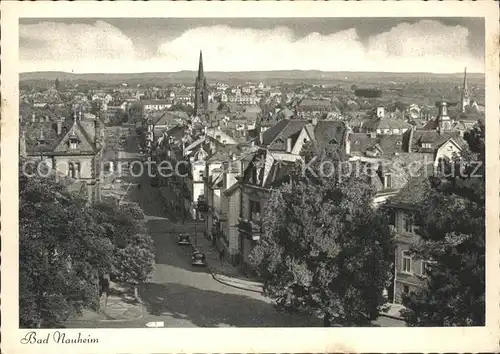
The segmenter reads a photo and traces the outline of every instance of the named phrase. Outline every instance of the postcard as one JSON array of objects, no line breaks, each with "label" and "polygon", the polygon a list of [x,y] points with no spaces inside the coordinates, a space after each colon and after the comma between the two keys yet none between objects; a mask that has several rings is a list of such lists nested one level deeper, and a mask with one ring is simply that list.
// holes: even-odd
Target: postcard
[{"label": "postcard", "polygon": [[413,2],[95,2],[2,2],[1,104],[2,348],[6,353],[84,353],[151,352],[182,353],[484,352],[499,350],[499,148],[499,14],[495,2]]}]

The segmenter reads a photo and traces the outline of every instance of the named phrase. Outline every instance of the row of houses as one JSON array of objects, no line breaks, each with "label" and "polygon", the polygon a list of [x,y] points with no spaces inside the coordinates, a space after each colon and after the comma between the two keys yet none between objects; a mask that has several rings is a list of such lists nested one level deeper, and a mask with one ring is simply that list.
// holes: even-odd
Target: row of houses
[{"label": "row of houses", "polygon": [[[154,156],[159,161],[166,159],[174,165],[183,160],[186,164],[185,177],[173,177],[164,182],[159,182],[160,187],[166,185],[177,193],[178,207],[194,219],[204,220],[207,236],[213,239],[219,248],[224,248],[232,262],[248,269],[248,255],[261,234],[261,213],[272,190],[285,183],[291,183],[290,174],[296,162],[302,159],[301,152],[305,143],[312,141],[320,147],[330,144],[336,145],[348,155],[351,160],[367,165],[372,172],[371,182],[377,192],[373,202],[375,207],[390,205],[393,211],[393,226],[396,231],[397,242],[393,289],[388,289],[392,299],[397,302],[402,292],[408,292],[419,286],[419,276],[425,264],[417,260],[409,260],[408,250],[415,238],[411,202],[404,200],[414,196],[410,192],[405,196],[402,191],[415,183],[422,183],[417,175],[436,167],[441,158],[450,157],[464,148],[463,132],[447,114],[446,104],[442,104],[435,119],[425,127],[403,124],[388,127],[393,130],[388,132],[376,125],[364,130],[355,130],[347,122],[339,120],[305,119],[293,115],[268,125],[261,121],[238,137],[235,129],[228,129],[222,124],[215,127],[208,127],[201,121],[181,125],[165,130],[153,144]],[[383,109],[378,109],[376,120],[395,119],[384,115]]]}]

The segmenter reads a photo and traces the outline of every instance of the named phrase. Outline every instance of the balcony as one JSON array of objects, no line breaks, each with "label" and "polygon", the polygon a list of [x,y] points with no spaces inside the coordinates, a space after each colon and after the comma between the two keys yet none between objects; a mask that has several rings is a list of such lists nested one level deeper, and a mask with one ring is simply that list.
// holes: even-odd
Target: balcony
[{"label": "balcony", "polygon": [[244,219],[240,219],[238,225],[238,231],[248,237],[255,241],[260,239],[260,237],[262,233],[262,225],[261,221],[252,221]]}]

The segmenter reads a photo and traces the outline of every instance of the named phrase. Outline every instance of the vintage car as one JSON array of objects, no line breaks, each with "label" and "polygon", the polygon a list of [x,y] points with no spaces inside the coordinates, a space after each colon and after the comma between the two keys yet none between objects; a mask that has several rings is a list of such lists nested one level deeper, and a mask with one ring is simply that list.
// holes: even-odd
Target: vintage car
[{"label": "vintage car", "polygon": [[188,234],[181,234],[177,236],[177,244],[180,245],[190,245],[190,238]]},{"label": "vintage car", "polygon": [[206,259],[205,254],[201,253],[203,252],[195,251],[192,255],[192,265],[195,266],[206,266]]}]

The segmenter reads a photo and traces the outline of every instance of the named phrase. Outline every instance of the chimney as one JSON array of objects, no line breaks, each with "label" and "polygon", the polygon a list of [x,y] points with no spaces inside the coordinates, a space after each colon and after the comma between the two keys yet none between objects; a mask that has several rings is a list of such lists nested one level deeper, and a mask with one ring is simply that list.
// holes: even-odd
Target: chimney
[{"label": "chimney", "polygon": [[263,132],[261,131],[259,135],[259,145],[262,145],[263,143]]},{"label": "chimney", "polygon": [[292,150],[292,138],[288,138],[286,142],[286,152],[290,153]]},{"label": "chimney", "polygon": [[207,133],[208,127],[206,126],[204,126],[204,134],[207,135]]},{"label": "chimney", "polygon": [[377,137],[377,136],[376,132],[373,131],[369,133],[370,138],[374,138],[373,139]]},{"label": "chimney", "polygon": [[34,112],[32,115],[32,122],[36,122],[36,116]]},{"label": "chimney", "polygon": [[315,117],[311,119],[310,122],[313,126],[316,126],[318,122],[318,121],[317,117]]},{"label": "chimney", "polygon": [[56,125],[57,123],[57,134],[58,136],[61,135],[62,131],[62,121],[59,119],[58,118]]}]

